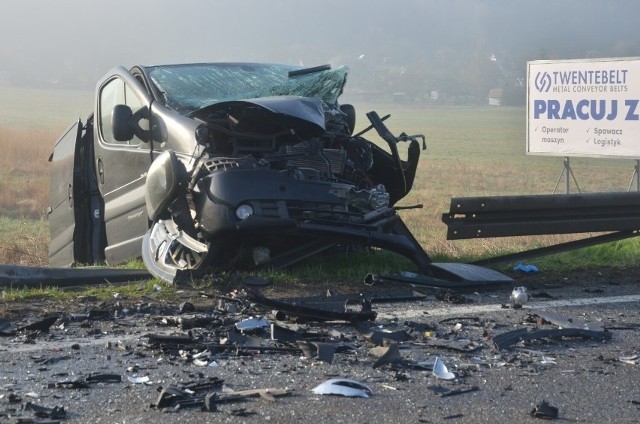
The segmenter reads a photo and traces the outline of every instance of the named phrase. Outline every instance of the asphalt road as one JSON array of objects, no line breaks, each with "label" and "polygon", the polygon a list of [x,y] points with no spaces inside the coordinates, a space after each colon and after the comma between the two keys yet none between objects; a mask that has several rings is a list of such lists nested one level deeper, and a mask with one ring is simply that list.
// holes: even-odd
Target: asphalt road
[{"label": "asphalt road", "polygon": [[[637,282],[602,279],[595,281],[554,281],[528,276],[524,281],[532,298],[522,309],[504,308],[512,288],[463,294],[468,303],[454,305],[429,295],[425,300],[373,305],[378,314],[373,330],[406,331],[412,339],[398,343],[400,359],[374,368],[377,358],[370,355],[371,345],[351,326],[344,323],[305,324],[306,332],[325,332],[354,347],[349,351],[336,353],[331,364],[305,357],[298,352],[282,352],[220,351],[199,367],[190,355],[203,350],[196,348],[157,349],[149,345],[148,334],[184,334],[188,333],[157,318],[175,313],[175,306],[151,301],[142,305],[95,304],[89,299],[81,299],[65,311],[54,305],[33,305],[21,315],[9,314],[15,326],[21,326],[48,312],[67,317],[64,324],[58,322],[46,333],[20,333],[0,338],[0,422],[16,422],[14,418],[27,403],[49,407],[64,406],[64,423],[144,423],[259,422],[368,423],[453,422],[458,423],[539,422],[530,412],[543,401],[556,408],[560,420],[575,422],[640,422],[640,362],[632,357],[640,354],[640,286]],[[214,377],[224,380],[225,390],[273,388],[292,390],[290,395],[271,399],[257,397],[239,402],[219,404],[217,412],[203,412],[200,407],[156,408],[160,389]],[[606,341],[580,338],[536,339],[499,351],[494,346],[493,337],[517,329],[558,329],[552,324],[542,322],[536,314],[550,312],[608,329],[612,338]],[[369,399],[315,394],[311,390],[328,378],[349,378],[366,384],[374,393]],[[428,366],[438,356],[455,376],[452,380],[438,379],[431,370],[417,367],[416,362]],[[86,381],[86,377],[95,373],[120,375],[120,382],[94,382],[75,389],[71,381]],[[117,310],[117,319],[95,315],[92,320],[80,320],[74,313],[90,310]],[[191,334],[218,343],[215,329],[193,329]],[[200,312],[220,305],[212,299],[199,299]],[[406,326],[407,321],[426,325],[426,329]],[[145,377],[146,383],[131,382],[129,377]],[[227,322],[247,316],[226,314]]]}]

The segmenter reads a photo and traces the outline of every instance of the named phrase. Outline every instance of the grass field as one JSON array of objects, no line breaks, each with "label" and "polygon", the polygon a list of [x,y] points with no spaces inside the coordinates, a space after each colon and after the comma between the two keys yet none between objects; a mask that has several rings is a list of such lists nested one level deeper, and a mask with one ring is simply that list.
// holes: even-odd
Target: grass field
[{"label": "grass field", "polygon": [[[460,107],[392,104],[372,106],[357,103],[358,119],[357,130],[368,126],[365,113],[375,109],[382,116],[390,112],[391,118],[386,122],[393,133],[426,134],[428,148],[422,154],[413,192],[399,203],[403,206],[421,204],[424,208],[401,211],[401,215],[427,252],[439,260],[468,260],[524,250],[576,238],[572,236],[521,237],[454,241],[446,241],[446,227],[441,221],[441,215],[448,210],[451,197],[464,196],[524,194],[548,194],[552,192],[563,169],[563,158],[555,157],[529,156],[525,154],[525,110],[521,108],[499,107]],[[76,92],[24,90],[0,85],[0,144],[4,153],[0,156],[0,240],[4,247],[0,251],[0,263],[45,263],[48,241],[45,211],[48,205],[48,156],[57,137],[77,117],[85,118],[91,103],[90,93]],[[634,169],[635,161],[627,160],[572,158],[571,166],[583,192],[609,191],[626,191]],[[549,264],[559,266],[611,263],[612,257],[623,266],[634,263],[640,253],[637,241],[626,241],[581,252],[557,256]],[[378,137],[371,131],[364,136],[373,140]],[[557,191],[564,192],[563,181]],[[314,263],[315,267],[323,268],[321,263]]]}]

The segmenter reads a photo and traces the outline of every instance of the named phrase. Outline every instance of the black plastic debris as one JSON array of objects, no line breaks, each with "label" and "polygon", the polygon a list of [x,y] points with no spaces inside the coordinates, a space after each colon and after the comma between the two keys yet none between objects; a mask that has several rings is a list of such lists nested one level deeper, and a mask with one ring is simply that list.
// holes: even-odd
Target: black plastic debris
[{"label": "black plastic debris", "polygon": [[222,326],[222,321],[217,315],[195,314],[190,314],[186,315],[183,315],[178,318],[177,323],[182,330],[189,330],[195,328],[216,328]]},{"label": "black plastic debris", "polygon": [[436,330],[436,326],[432,324],[416,322],[414,321],[405,321],[404,324],[406,326],[412,330],[416,332],[422,333],[430,331],[434,331]]},{"label": "black plastic debris", "polygon": [[247,398],[256,397],[270,401],[274,401],[278,397],[291,395],[292,391],[288,389],[268,388],[242,390],[240,391],[222,391],[222,385],[224,380],[214,377],[210,377],[199,381],[183,384],[173,384],[166,387],[159,387],[159,396],[156,402],[151,407],[162,409],[177,410],[190,407],[198,407],[203,410],[212,412],[217,410],[218,405],[246,400]]},{"label": "black plastic debris", "polygon": [[405,362],[400,353],[398,343],[391,343],[387,346],[383,346],[375,347],[369,350],[369,354],[373,356],[377,357],[377,359],[372,366],[374,368],[378,368],[386,364],[401,364],[405,363]]},{"label": "black plastic debris", "polygon": [[431,391],[435,394],[439,396],[440,396],[447,393],[451,391],[451,389],[449,389],[440,385],[429,385],[431,386],[427,386],[427,389]]},{"label": "black plastic debris", "polygon": [[243,281],[244,281],[245,285],[253,287],[263,287],[267,286],[271,283],[271,279],[266,279],[258,276],[252,275],[248,275],[250,276],[245,277]]},{"label": "black plastic debris", "polygon": [[411,301],[424,300],[426,295],[414,290],[392,290],[388,291],[367,291],[363,293],[354,293],[344,294],[327,291],[326,295],[322,296],[314,296],[278,299],[282,301],[306,307],[337,311],[338,312],[343,311],[350,306],[361,305],[363,298],[373,304],[378,303],[389,303]]},{"label": "black plastic debris", "polygon": [[392,330],[372,328],[371,326],[363,322],[354,322],[353,326],[368,342],[378,346],[382,346],[385,340],[400,342],[408,341],[412,339],[411,335],[404,329]]},{"label": "black plastic debris", "polygon": [[464,414],[454,414],[452,415],[451,415],[443,417],[443,420],[450,420],[454,419],[463,418],[464,416]]},{"label": "black plastic debris", "polygon": [[[208,378],[183,384],[177,384],[159,388],[159,395],[156,403],[150,406],[160,409],[168,407],[177,407],[175,406],[185,407],[204,406],[205,401],[205,397],[211,393],[221,393],[224,380],[215,377]],[[211,403],[211,397],[208,402]]]},{"label": "black plastic debris", "polygon": [[[183,404],[183,401],[191,398],[193,394],[187,391],[175,386],[171,385],[160,389],[159,395],[156,403],[150,406],[160,409],[168,407],[174,407]],[[203,400],[204,403],[204,397]]]},{"label": "black plastic debris", "polygon": [[67,355],[63,355],[65,356],[55,356],[51,357],[41,356],[33,356],[31,357],[35,363],[37,363],[43,365],[49,365],[57,363],[64,360],[68,360],[72,358],[71,357]]},{"label": "black plastic debris", "polygon": [[335,343],[317,342],[310,342],[301,340],[297,342],[298,347],[302,350],[305,357],[309,359],[314,359],[316,358],[321,361],[330,364],[333,362],[334,355],[338,349],[339,345]]},{"label": "black plastic debris", "polygon": [[262,388],[260,389],[251,389],[236,391],[226,391],[222,393],[218,402],[221,403],[228,403],[240,401],[253,397],[258,397],[261,399],[272,402],[276,400],[277,397],[289,396],[294,392],[290,389],[268,388]]},{"label": "black plastic debris", "polygon": [[438,292],[435,296],[437,300],[445,301],[452,304],[462,304],[471,302],[467,298],[460,294],[456,292],[451,290],[446,289]]},{"label": "black plastic debris", "polygon": [[[30,412],[36,417],[42,419],[58,420],[62,420],[66,419],[66,412],[63,406],[56,406],[52,408],[42,406],[35,404],[31,402],[26,402],[22,410],[26,412]],[[35,422],[41,422],[40,420]]]},{"label": "black plastic debris", "polygon": [[484,344],[473,340],[465,339],[450,339],[439,338],[435,339],[429,339],[424,342],[425,345],[431,347],[435,347],[454,351],[470,353],[480,349],[485,346]]},{"label": "black plastic debris", "polygon": [[87,315],[89,320],[96,321],[109,321],[114,319],[114,310],[106,308],[101,309],[93,309],[89,311]]},{"label": "black plastic debris", "polygon": [[265,352],[278,353],[276,352],[285,353],[301,353],[300,349],[296,347],[278,346],[273,345],[261,344],[250,342],[250,344],[231,344],[209,343],[206,346],[209,351],[213,354],[231,350],[235,352],[237,356],[247,356],[251,352]]},{"label": "black plastic debris", "polygon": [[529,414],[536,418],[549,419],[557,419],[559,411],[557,407],[552,406],[544,400],[541,403],[535,406]]},{"label": "black plastic debris", "polygon": [[91,384],[98,383],[118,383],[122,382],[122,377],[117,374],[110,374],[107,373],[103,374],[91,374],[84,379],[80,378],[72,380],[65,380],[49,383],[47,384],[48,388],[82,389],[89,388]]},{"label": "black plastic debris", "polygon": [[249,411],[245,408],[233,408],[229,410],[226,413],[232,416],[241,417],[246,417],[258,414],[254,411]]},{"label": "black plastic debris", "polygon": [[262,340],[262,339],[253,338],[246,335],[242,334],[232,331],[226,331],[226,338],[221,340],[222,344],[232,345],[239,346],[259,346]]},{"label": "black plastic debris", "polygon": [[563,329],[540,329],[536,330],[522,329],[518,329],[495,336],[492,339],[494,346],[497,350],[502,350],[510,348],[517,343],[521,341],[527,341],[539,339],[561,339],[571,337],[597,340],[602,341],[611,339],[611,334],[608,330],[598,331],[571,328]]},{"label": "black plastic debris", "polygon": [[101,373],[99,374],[91,374],[84,379],[89,383],[117,383],[122,382],[122,376],[118,374]]},{"label": "black plastic debris", "polygon": [[461,321],[470,321],[473,323],[480,323],[481,321],[480,317],[474,316],[455,316],[451,317],[448,317],[437,322],[442,323],[452,322],[453,321],[457,323]]},{"label": "black plastic debris", "polygon": [[364,281],[365,285],[370,285],[387,282],[404,283],[427,290],[451,289],[466,290],[481,288],[500,286],[514,283],[512,278],[493,270],[474,264],[450,263],[432,263],[429,264],[429,270],[433,275],[418,274],[413,272],[406,271],[402,271],[398,274],[384,275],[369,274],[365,276]]},{"label": "black plastic debris", "polygon": [[202,408],[203,411],[210,412],[216,412],[217,410],[217,401],[219,398],[219,394],[216,392],[211,392],[206,394],[204,400]]},{"label": "black plastic debris", "polygon": [[194,345],[197,341],[189,335],[166,335],[148,334],[147,337],[147,343],[152,346],[169,347],[177,347]]},{"label": "black plastic debris", "polygon": [[15,335],[16,331],[16,329],[11,322],[8,321],[0,318],[0,336],[11,336]]},{"label": "black plastic debris", "polygon": [[267,307],[283,312],[288,316],[298,316],[319,321],[345,321],[350,322],[375,320],[377,314],[370,309],[370,302],[362,301],[362,309],[359,311],[338,311],[305,306],[294,303],[290,303],[280,300],[270,299],[255,292],[250,291],[249,295],[252,301]]},{"label": "black plastic debris", "polygon": [[22,327],[18,328],[18,331],[31,331],[48,332],[51,326],[57,321],[59,317],[57,316],[50,316],[43,319],[39,321],[26,325]]},{"label": "black plastic debris", "polygon": [[554,296],[546,292],[536,292],[534,293],[529,293],[529,297],[531,298],[540,299],[556,299],[556,296]]},{"label": "black plastic debris", "polygon": [[296,327],[292,328],[272,323],[271,326],[271,339],[274,340],[285,343],[295,343],[301,340],[322,340],[323,336],[317,333],[312,333],[303,331]]},{"label": "black plastic debris", "polygon": [[549,311],[538,311],[532,316],[540,318],[534,321],[540,323],[549,322],[561,328],[554,329],[536,329],[534,330],[522,329],[515,330],[493,337],[494,346],[499,350],[507,349],[520,341],[548,338],[555,339],[561,339],[567,337],[574,337],[604,341],[611,339],[612,335],[607,329],[584,321],[571,318]]},{"label": "black plastic debris", "polygon": [[4,413],[0,413],[0,418],[8,418],[8,421],[3,420],[2,422],[15,423],[27,423],[50,424],[57,424],[66,419],[66,412],[64,406],[46,407],[27,401],[18,409],[11,409],[10,412]]},{"label": "black plastic debris", "polygon": [[459,388],[455,389],[451,389],[438,385],[432,385],[427,388],[434,392],[437,396],[442,397],[448,397],[478,391],[480,386],[472,386]]},{"label": "black plastic debris", "polygon": [[54,382],[48,384],[48,388],[58,388],[77,389],[81,389],[90,388],[89,384],[85,381],[81,380],[65,380],[63,381]]},{"label": "black plastic debris", "polygon": [[196,311],[196,308],[192,303],[188,302],[184,302],[179,305],[179,313],[182,314],[188,313],[192,313]]}]

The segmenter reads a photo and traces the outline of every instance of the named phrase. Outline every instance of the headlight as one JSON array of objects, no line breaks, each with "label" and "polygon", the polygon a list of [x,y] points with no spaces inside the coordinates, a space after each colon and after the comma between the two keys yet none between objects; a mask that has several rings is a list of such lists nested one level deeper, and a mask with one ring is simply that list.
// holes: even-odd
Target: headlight
[{"label": "headlight", "polygon": [[249,205],[245,204],[239,206],[236,210],[236,215],[238,219],[243,220],[247,219],[250,215],[251,216],[254,212],[253,208]]}]

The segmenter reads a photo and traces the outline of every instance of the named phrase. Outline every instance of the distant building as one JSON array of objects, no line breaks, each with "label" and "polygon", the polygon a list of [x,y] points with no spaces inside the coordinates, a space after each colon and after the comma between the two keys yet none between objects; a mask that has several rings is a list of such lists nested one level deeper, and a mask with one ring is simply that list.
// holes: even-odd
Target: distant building
[{"label": "distant building", "polygon": [[500,106],[502,102],[503,93],[503,89],[501,88],[494,88],[489,91],[488,100],[488,104],[492,106]]}]

